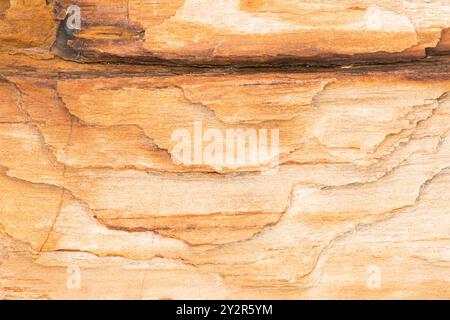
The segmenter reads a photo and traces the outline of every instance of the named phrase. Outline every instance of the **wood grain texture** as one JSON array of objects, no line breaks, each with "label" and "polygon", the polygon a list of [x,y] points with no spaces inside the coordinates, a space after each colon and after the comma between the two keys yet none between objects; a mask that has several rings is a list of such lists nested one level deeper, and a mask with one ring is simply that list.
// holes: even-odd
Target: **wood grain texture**
[{"label": "wood grain texture", "polygon": [[171,1],[125,0],[103,1],[79,0],[78,4],[82,11],[83,31],[77,34],[69,45],[85,57],[98,60],[106,56],[118,60],[136,59],[150,61],[170,61],[200,64],[263,63],[307,62],[321,64],[327,62],[384,60],[391,61],[426,57],[426,51],[438,47],[448,49],[446,29],[450,27],[450,10],[446,0],[389,0],[385,1],[359,0],[317,0],[313,1],[293,0],[221,0],[179,0]]},{"label": "wood grain texture", "polygon": [[[450,5],[444,1],[374,1],[370,0],[340,1],[192,1],[79,0],[83,29],[70,35],[64,28],[66,2],[24,1],[0,1],[0,216],[0,299],[317,299],[399,299],[450,298],[450,61],[448,51]],[[191,162],[178,159],[173,133],[181,128],[195,137],[195,124],[201,122],[203,131],[251,130],[279,130],[279,163],[268,161],[235,163]],[[79,272],[80,286],[71,287],[72,271]],[[371,14],[381,15],[381,26],[369,24]],[[191,145],[193,154],[205,148],[207,141]]]}]

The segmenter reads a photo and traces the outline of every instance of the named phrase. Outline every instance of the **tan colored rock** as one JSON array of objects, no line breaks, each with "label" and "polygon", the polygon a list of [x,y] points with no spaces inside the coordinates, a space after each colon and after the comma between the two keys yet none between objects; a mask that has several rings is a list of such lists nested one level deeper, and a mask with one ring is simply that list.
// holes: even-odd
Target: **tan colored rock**
[{"label": "tan colored rock", "polygon": [[[82,30],[71,35],[64,28],[66,1],[16,1],[0,2],[0,256],[0,299],[411,299],[450,299],[450,215],[450,63],[448,56],[449,7],[445,1],[325,1],[186,0],[182,1],[76,1],[82,11]],[[307,61],[317,66],[299,66]]]},{"label": "tan colored rock", "polygon": [[215,63],[237,63],[241,64],[291,61],[324,63],[323,58],[327,58],[328,63],[347,61],[397,60],[425,57],[427,48],[447,45],[440,39],[444,30],[450,27],[450,9],[445,0],[426,1],[418,0],[374,1],[370,0],[344,1],[317,0],[313,1],[295,0],[291,1],[271,0],[260,1],[244,0],[207,0],[161,1],[131,0],[100,1],[82,0],[77,2],[82,11],[83,29],[76,34],[72,47],[88,57],[110,55],[120,59],[130,59],[159,60],[204,64]]},{"label": "tan colored rock", "polygon": [[35,47],[48,49],[53,43],[55,39],[57,22],[54,18],[53,9],[53,4],[47,4],[45,0],[28,0],[24,1],[18,0],[0,0],[0,49],[17,48],[28,48]]}]

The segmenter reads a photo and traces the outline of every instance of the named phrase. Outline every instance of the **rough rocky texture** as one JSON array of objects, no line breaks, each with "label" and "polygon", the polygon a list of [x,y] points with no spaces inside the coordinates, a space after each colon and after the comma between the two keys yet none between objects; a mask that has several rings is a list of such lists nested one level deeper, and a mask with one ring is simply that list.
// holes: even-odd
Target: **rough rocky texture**
[{"label": "rough rocky texture", "polygon": [[83,28],[68,45],[87,58],[97,60],[107,57],[121,60],[134,59],[165,62],[186,62],[199,64],[262,63],[272,62],[285,63],[307,62],[320,64],[355,60],[360,61],[411,59],[425,57],[427,50],[437,47],[448,49],[446,29],[450,27],[450,10],[446,0],[384,0],[380,1],[366,0],[307,0],[221,0],[176,0],[172,1],[128,0],[80,0],[76,3],[81,7]]},{"label": "rough rocky texture", "polygon": [[[450,86],[447,27],[450,8],[446,1],[163,1],[77,1],[82,10],[82,30],[69,39],[62,25],[67,2],[0,1],[0,220],[0,298],[19,299],[125,298],[129,299],[360,298],[450,298]],[[179,128],[192,132],[196,121],[201,121],[204,129],[279,129],[280,145],[279,167],[268,173],[272,162],[220,166],[173,161],[176,146],[170,135]],[[381,30],[360,27],[374,11],[383,15]],[[80,288],[69,286],[73,268],[80,271]],[[331,67],[338,55],[344,55],[346,65]],[[301,64],[303,58],[314,59],[316,67]],[[281,67],[277,57],[290,56]],[[212,65],[200,68],[191,64],[205,62]],[[386,58],[397,62],[385,66]],[[20,24],[22,32],[11,32]],[[256,65],[250,68],[241,58]],[[377,278],[372,287],[373,269]],[[433,19],[426,14],[431,7]]]}]

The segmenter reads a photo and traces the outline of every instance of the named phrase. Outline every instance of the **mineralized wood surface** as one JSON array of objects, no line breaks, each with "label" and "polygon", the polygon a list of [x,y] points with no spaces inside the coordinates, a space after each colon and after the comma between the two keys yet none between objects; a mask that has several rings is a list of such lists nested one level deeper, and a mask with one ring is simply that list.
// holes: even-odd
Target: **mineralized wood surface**
[{"label": "mineralized wood surface", "polygon": [[80,0],[76,2],[81,7],[83,30],[70,41],[69,46],[78,52],[78,58],[83,56],[99,60],[101,56],[125,60],[132,58],[150,61],[186,61],[199,64],[222,63],[254,63],[307,61],[317,63],[347,61],[352,59],[365,61],[409,59],[425,56],[427,50],[437,49],[441,51],[449,48],[446,29],[450,27],[450,8],[447,0],[338,0],[180,0],[166,1],[144,0]]},{"label": "mineralized wood surface", "polygon": [[[444,0],[373,1],[183,0],[165,1],[77,0],[81,9],[82,29],[73,33],[64,28],[69,1],[0,0],[0,299],[356,299],[450,299],[450,63],[449,2]],[[201,123],[203,130],[279,130],[279,166],[269,162],[233,165],[176,161],[173,132],[182,128],[195,135],[195,123]]]}]

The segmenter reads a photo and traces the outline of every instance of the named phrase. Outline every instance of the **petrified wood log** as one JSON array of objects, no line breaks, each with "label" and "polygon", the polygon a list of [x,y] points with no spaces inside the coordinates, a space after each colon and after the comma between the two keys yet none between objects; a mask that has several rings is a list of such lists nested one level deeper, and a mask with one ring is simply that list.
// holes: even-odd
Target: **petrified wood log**
[{"label": "petrified wood log", "polygon": [[[207,298],[449,298],[450,236],[450,62],[448,58],[450,5],[444,1],[275,1],[193,1],[78,0],[82,22],[80,31],[66,30],[68,2],[22,1],[0,1],[0,276],[0,298],[142,298],[146,299]],[[228,131],[267,133],[276,132],[279,143],[275,164],[271,156],[260,161],[226,162],[228,147],[223,145],[222,163],[205,157],[209,143],[204,134],[214,132],[225,139]],[[180,130],[193,138],[188,157],[178,155],[179,141],[173,135]],[[259,146],[269,147],[275,136],[262,143],[258,135]],[[77,273],[79,283],[72,283],[71,272]],[[194,141],[199,129],[203,141]]]}]

